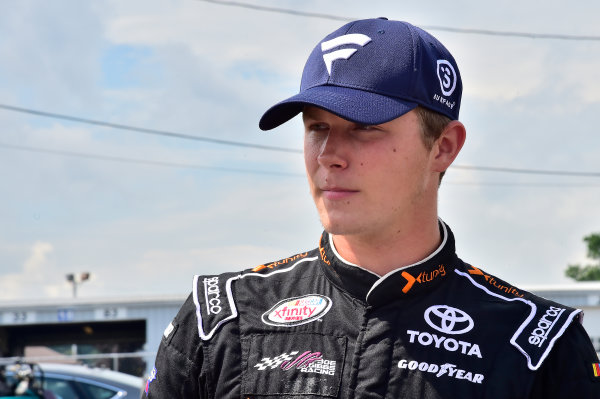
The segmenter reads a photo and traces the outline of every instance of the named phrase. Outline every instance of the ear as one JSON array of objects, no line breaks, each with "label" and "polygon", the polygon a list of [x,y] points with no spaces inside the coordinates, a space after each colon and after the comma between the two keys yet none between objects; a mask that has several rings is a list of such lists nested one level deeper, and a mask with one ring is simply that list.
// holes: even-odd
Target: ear
[{"label": "ear", "polygon": [[433,169],[437,172],[444,172],[452,163],[459,153],[466,139],[466,130],[463,124],[458,121],[451,121],[446,127],[434,144],[432,151],[433,157]]}]

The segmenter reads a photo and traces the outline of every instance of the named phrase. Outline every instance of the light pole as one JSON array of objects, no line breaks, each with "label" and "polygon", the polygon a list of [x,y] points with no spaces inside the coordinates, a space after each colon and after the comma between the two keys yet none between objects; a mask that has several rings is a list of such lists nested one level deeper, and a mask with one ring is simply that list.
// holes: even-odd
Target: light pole
[{"label": "light pole", "polygon": [[89,279],[91,275],[89,272],[82,272],[84,273],[75,274],[71,273],[66,275],[66,277],[67,281],[71,283],[73,287],[73,298],[77,298],[77,285]]}]

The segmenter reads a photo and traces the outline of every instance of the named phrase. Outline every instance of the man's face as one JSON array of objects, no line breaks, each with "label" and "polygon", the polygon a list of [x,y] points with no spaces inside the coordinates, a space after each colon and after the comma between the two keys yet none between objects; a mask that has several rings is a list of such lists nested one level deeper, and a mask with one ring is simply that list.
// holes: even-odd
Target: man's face
[{"label": "man's face", "polygon": [[310,188],[323,226],[330,233],[340,235],[360,235],[374,238],[383,234],[395,234],[409,223],[415,223],[436,199],[438,175],[431,168],[432,154],[423,144],[420,124],[416,113],[412,111],[392,121],[380,125],[366,126],[348,121],[317,107],[307,106],[302,114],[305,127],[304,150],[305,161]]}]

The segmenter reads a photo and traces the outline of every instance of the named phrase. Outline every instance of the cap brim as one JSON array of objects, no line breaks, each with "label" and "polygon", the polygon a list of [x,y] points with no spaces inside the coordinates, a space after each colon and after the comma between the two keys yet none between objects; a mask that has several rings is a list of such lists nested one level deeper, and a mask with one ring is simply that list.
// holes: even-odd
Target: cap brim
[{"label": "cap brim", "polygon": [[288,121],[300,113],[305,105],[313,105],[326,110],[344,119],[362,124],[373,125],[388,122],[416,108],[417,103],[351,88],[325,85],[310,88],[275,105],[266,111],[258,123],[261,130],[270,130]]}]

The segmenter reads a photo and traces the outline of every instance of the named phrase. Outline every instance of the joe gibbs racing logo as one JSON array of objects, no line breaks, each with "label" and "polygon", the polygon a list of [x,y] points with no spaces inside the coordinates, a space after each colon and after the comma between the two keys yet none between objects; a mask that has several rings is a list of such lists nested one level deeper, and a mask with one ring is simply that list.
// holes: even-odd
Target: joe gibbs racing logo
[{"label": "joe gibbs racing logo", "polygon": [[331,299],[321,295],[312,294],[303,296],[285,299],[279,302],[261,316],[262,322],[268,325],[286,327],[291,327],[311,322],[326,314],[330,309],[332,305]]}]

